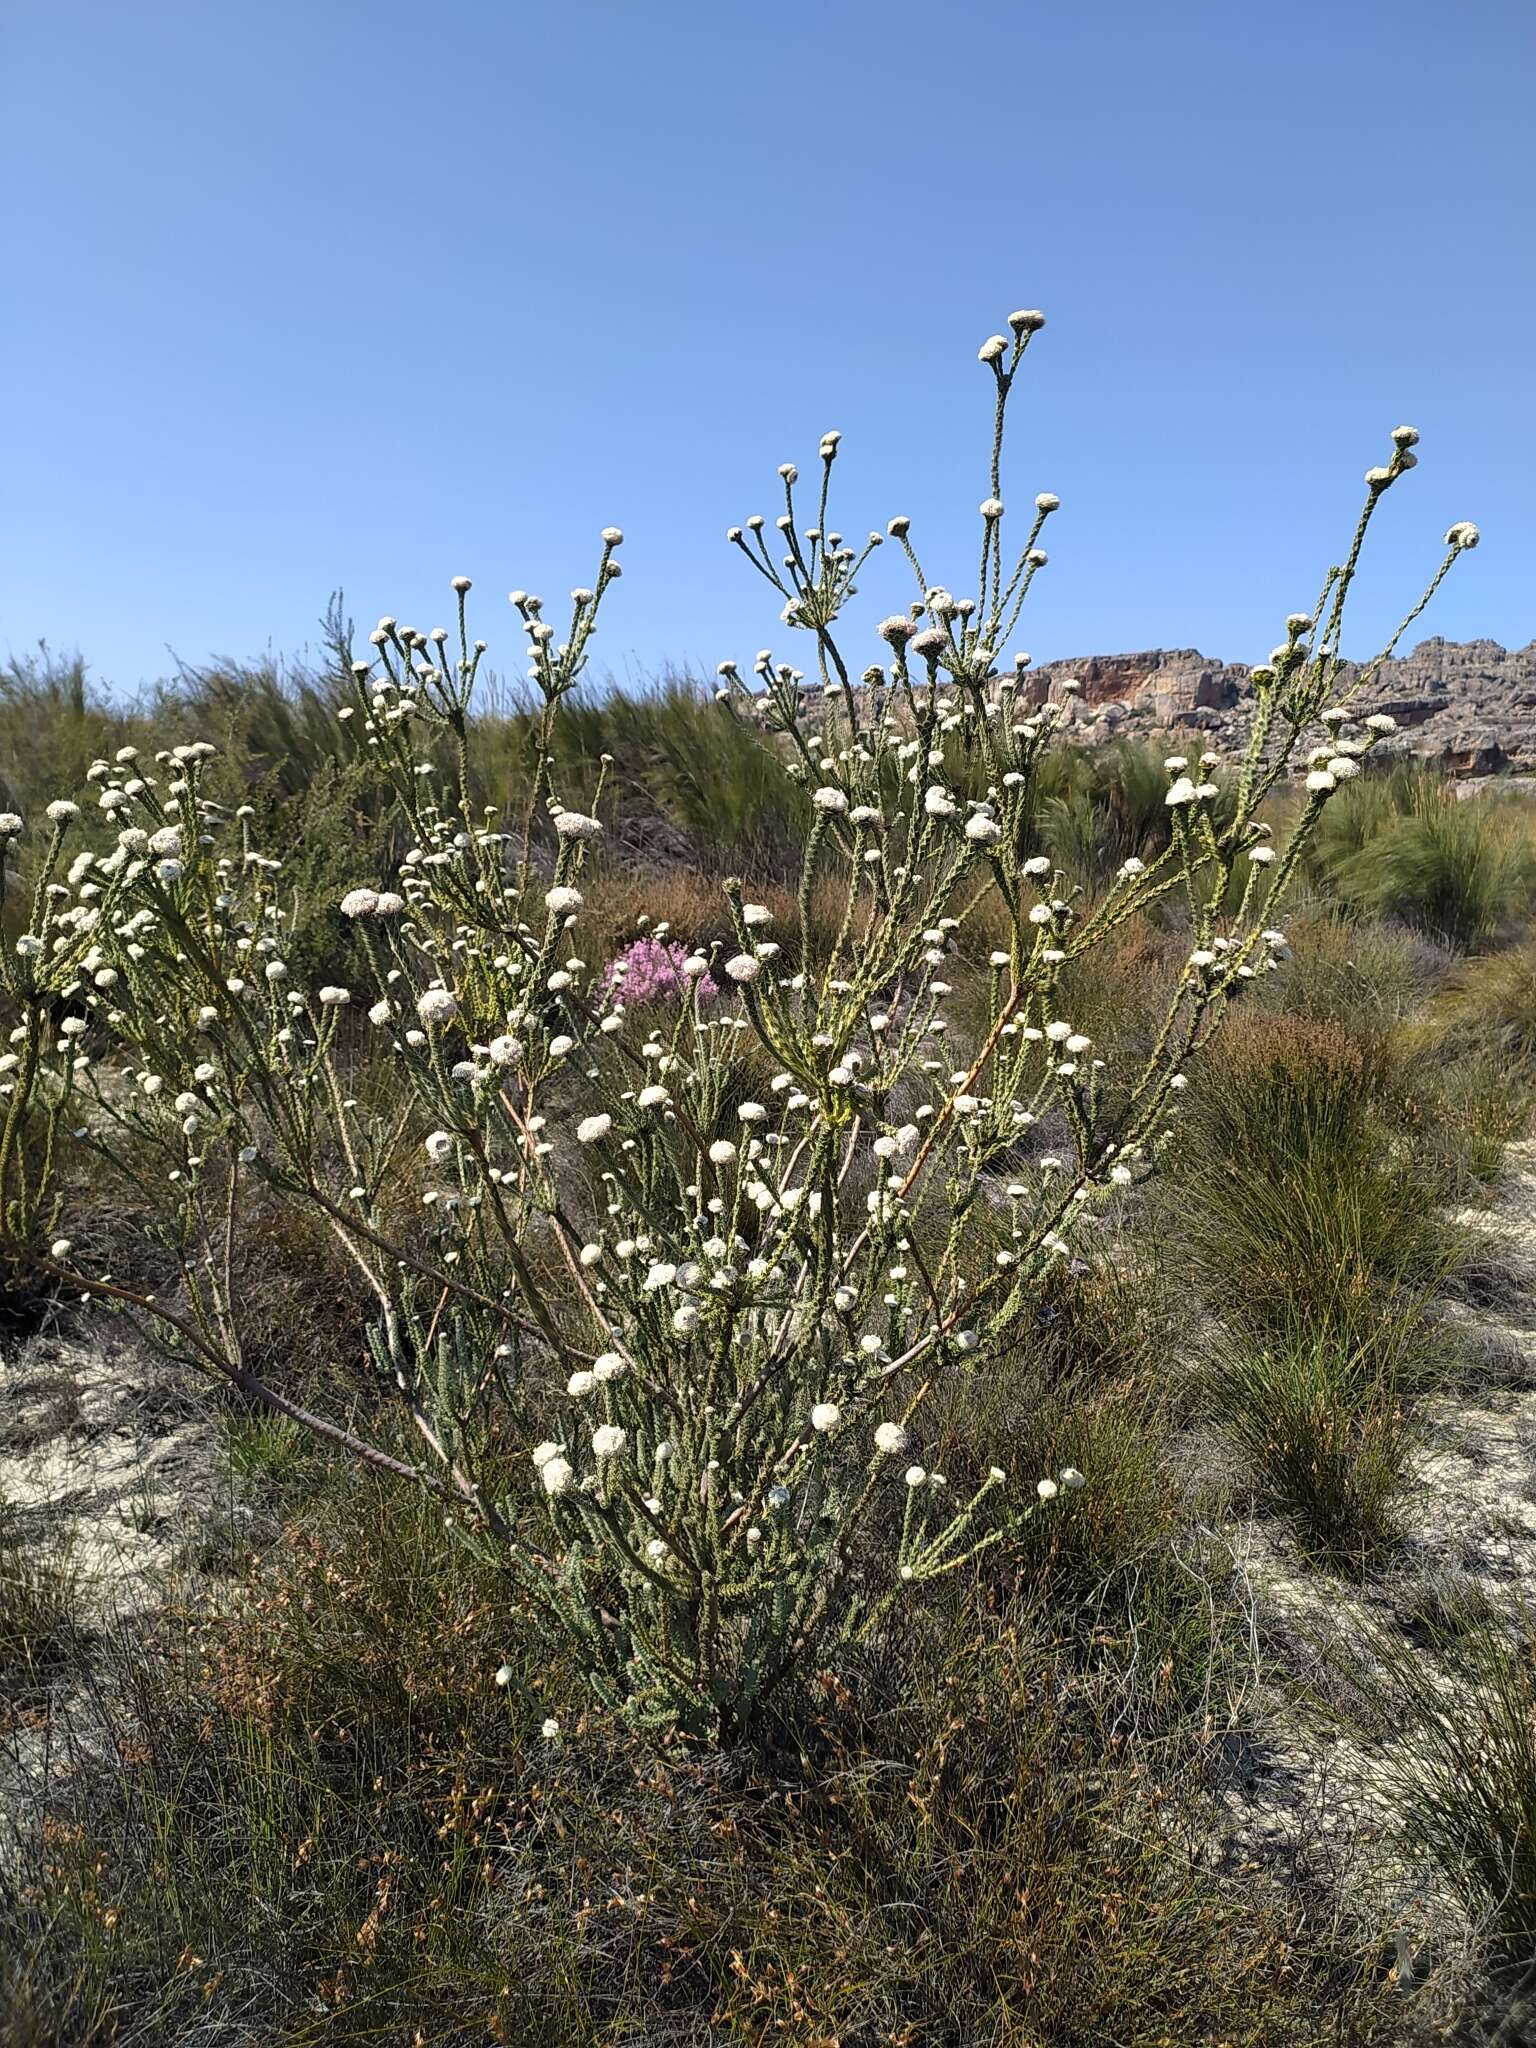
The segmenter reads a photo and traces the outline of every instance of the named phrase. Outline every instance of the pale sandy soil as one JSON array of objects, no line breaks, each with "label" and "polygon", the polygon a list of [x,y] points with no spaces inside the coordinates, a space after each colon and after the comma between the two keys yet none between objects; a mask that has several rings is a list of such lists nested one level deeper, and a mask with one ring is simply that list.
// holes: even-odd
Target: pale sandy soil
[{"label": "pale sandy soil", "polygon": [[213,1435],[197,1386],[179,1383],[170,1368],[147,1356],[126,1336],[110,1331],[88,1340],[46,1332],[16,1344],[0,1345],[0,1496],[38,1530],[66,1534],[87,1621],[105,1621],[155,1601],[186,1530],[189,1508],[205,1498]]},{"label": "pale sandy soil", "polygon": [[[68,1768],[72,1754],[110,1754],[112,1706],[98,1685],[96,1648],[108,1633],[152,1611],[167,1596],[182,1549],[204,1523],[224,1463],[201,1391],[138,1346],[129,1333],[108,1328],[81,1338],[46,1330],[21,1341],[0,1339],[0,1498],[14,1533],[64,1565],[71,1578],[73,1617],[81,1632],[79,1655],[67,1661],[42,1699],[33,1688],[0,1712],[0,1821],[21,1824],[54,1773]],[[5,1853],[9,1830],[0,1825],[0,1855]]]}]

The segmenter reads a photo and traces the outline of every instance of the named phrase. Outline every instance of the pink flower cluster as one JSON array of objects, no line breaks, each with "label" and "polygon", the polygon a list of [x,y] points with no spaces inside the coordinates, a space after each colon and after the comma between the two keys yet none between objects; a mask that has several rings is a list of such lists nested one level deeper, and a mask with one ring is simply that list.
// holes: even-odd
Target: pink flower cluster
[{"label": "pink flower cluster", "polygon": [[[664,999],[680,1000],[688,994],[692,980],[682,972],[689,951],[680,943],[647,936],[634,940],[604,971],[604,986],[631,1008]],[[719,995],[719,986],[707,971],[696,979],[700,994],[707,998]]]}]

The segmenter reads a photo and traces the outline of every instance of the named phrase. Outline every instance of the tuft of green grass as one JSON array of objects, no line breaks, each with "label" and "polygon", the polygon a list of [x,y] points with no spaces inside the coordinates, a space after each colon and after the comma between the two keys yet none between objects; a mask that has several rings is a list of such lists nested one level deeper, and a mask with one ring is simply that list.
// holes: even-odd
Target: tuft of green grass
[{"label": "tuft of green grass", "polygon": [[[1036,791],[1040,845],[1072,874],[1094,888],[1106,887],[1124,861],[1134,856],[1150,863],[1166,850],[1172,837],[1171,816],[1166,801],[1169,777],[1163,763],[1165,748],[1152,742],[1121,739],[1096,747],[1064,751],[1043,762]],[[1212,806],[1218,832],[1230,821],[1232,802],[1225,795]]]},{"label": "tuft of green grass", "polygon": [[311,1451],[312,1440],[300,1425],[283,1415],[263,1410],[228,1414],[223,1420],[223,1432],[231,1473],[241,1481],[265,1487],[280,1485],[300,1471]]},{"label": "tuft of green grass", "polygon": [[1453,1035],[1434,1032],[1416,1047],[1414,1058],[1405,1061],[1397,1115],[1426,1176],[1444,1202],[1481,1199],[1499,1177],[1507,1146],[1529,1134],[1536,1111],[1536,1073],[1511,1064],[1507,1057],[1475,1046],[1458,1046]]},{"label": "tuft of green grass", "polygon": [[1216,1424],[1242,1454],[1262,1500],[1286,1516],[1306,1557],[1332,1568],[1360,1574],[1391,1547],[1399,1535],[1398,1508],[1411,1471],[1418,1440],[1406,1404],[1405,1363],[1391,1329],[1376,1344],[1350,1345],[1328,1335],[1300,1333],[1266,1345],[1236,1343],[1210,1375],[1210,1396]]},{"label": "tuft of green grass", "polygon": [[999,1551],[987,1583],[1005,1584],[1030,1605],[1041,1632],[1066,1656],[1118,1686],[1124,1721],[1146,1731],[1176,1729],[1215,1693],[1236,1699],[1247,1683],[1235,1663],[1236,1639],[1230,1632],[1231,1560],[1198,1527],[1219,1519],[1217,1500],[1189,1493],[1179,1477],[1173,1445],[1189,1411],[1192,1375],[1179,1367],[1179,1317],[1155,1265],[1127,1263],[1127,1247],[1117,1244],[1059,1274],[1009,1352],[990,1359],[971,1385],[956,1394],[930,1449],[933,1463],[955,1471],[970,1441],[993,1443],[1014,1487],[1027,1499],[1038,1481],[1074,1467],[1087,1482],[1056,1501],[1050,1515],[1029,1518]]},{"label": "tuft of green grass", "polygon": [[1466,951],[1484,946],[1512,923],[1528,901],[1536,860],[1529,817],[1515,804],[1482,796],[1461,801],[1453,781],[1419,765],[1397,764],[1385,774],[1365,779],[1348,803],[1329,808],[1316,844],[1314,862],[1343,901],[1365,915],[1397,919],[1452,947]]},{"label": "tuft of green grass", "polygon": [[1463,964],[1446,995],[1441,1017],[1447,1031],[1525,1067],[1536,1062],[1536,938],[1526,936],[1506,951]]},{"label": "tuft of green grass", "polygon": [[[1506,1966],[1527,1971],[1536,1952],[1536,1616],[1525,1610],[1512,1619],[1486,1608],[1468,1610],[1463,1603],[1434,1635],[1438,1655],[1432,1660],[1397,1642],[1371,1645],[1377,1675],[1367,1683],[1367,1698],[1379,1716],[1375,1732],[1388,1736],[1382,1770],[1409,1845],[1435,1864],[1488,1933]],[[1405,1726],[1414,1729],[1410,1741],[1389,1739]]]},{"label": "tuft of green grass", "polygon": [[1456,1235],[1436,1210],[1437,1188],[1393,1138],[1374,1101],[1366,1053],[1334,1024],[1258,1014],[1231,1020],[1220,1061],[1203,1065],[1191,1112],[1169,1148],[1162,1212],[1201,1296],[1232,1328],[1259,1337],[1304,1328],[1349,1349],[1372,1340],[1383,1313],[1424,1298],[1453,1270],[1458,1256]]},{"label": "tuft of green grass", "polygon": [[80,1657],[85,1639],[78,1620],[77,1578],[66,1541],[57,1529],[42,1532],[15,1504],[0,1498],[0,1701],[20,1702],[45,1692],[51,1681]]}]

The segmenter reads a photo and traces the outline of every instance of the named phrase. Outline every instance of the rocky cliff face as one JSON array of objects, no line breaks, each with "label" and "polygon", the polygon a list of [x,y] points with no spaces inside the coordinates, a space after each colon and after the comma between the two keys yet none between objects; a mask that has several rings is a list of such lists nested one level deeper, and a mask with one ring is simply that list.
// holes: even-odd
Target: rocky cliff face
[{"label": "rocky cliff face", "polygon": [[[1393,746],[1461,774],[1536,773],[1536,641],[1512,651],[1489,639],[1457,644],[1438,637],[1421,641],[1410,653],[1385,664],[1357,702],[1360,712],[1388,711],[1400,725]],[[1239,746],[1245,738],[1254,701],[1247,667],[1218,663],[1191,648],[1056,661],[1029,672],[1034,702],[1063,697],[1062,682],[1076,677],[1081,692],[1067,695],[1073,724],[1083,739],[1194,729],[1217,736],[1224,748]]]}]

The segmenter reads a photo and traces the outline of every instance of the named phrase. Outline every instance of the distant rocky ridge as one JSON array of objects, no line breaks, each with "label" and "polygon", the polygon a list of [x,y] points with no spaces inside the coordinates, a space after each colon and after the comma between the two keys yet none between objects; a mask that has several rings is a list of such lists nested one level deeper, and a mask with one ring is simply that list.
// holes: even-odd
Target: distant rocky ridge
[{"label": "distant rocky ridge", "polygon": [[[1536,640],[1514,651],[1488,639],[1459,644],[1437,637],[1421,641],[1409,654],[1385,663],[1356,702],[1359,713],[1386,712],[1398,721],[1392,749],[1435,763],[1459,775],[1536,774]],[[1219,663],[1193,649],[1160,650],[1054,661],[1029,671],[1026,680],[1033,702],[1064,699],[1075,735],[1085,740],[1191,729],[1212,736],[1222,750],[1243,745],[1255,703],[1248,667]],[[1081,690],[1063,693],[1062,683],[1076,677]]]}]

